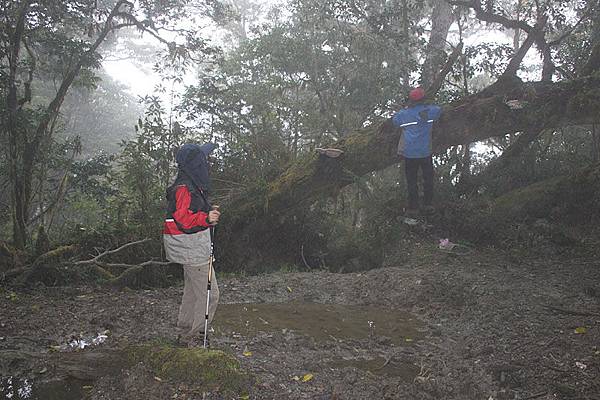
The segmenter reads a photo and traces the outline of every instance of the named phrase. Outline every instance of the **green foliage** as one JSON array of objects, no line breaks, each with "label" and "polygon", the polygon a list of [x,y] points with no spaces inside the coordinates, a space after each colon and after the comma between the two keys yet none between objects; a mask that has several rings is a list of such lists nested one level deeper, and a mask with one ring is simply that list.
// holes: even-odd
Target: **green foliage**
[{"label": "green foliage", "polygon": [[240,46],[223,55],[217,67],[200,70],[198,84],[187,89],[180,109],[192,121],[218,141],[224,144],[222,179],[238,184],[248,184],[257,180],[268,180],[279,173],[289,162],[304,151],[326,144],[367,123],[373,115],[373,111],[404,95],[399,88],[409,85],[400,78],[416,66],[416,57],[408,59],[398,46],[398,40],[408,41],[420,27],[410,22],[423,12],[418,6],[408,10],[409,25],[405,26],[400,14],[391,7],[366,4],[361,5],[339,2],[294,1],[287,7],[291,17],[287,19],[274,18],[272,22],[258,26]]},{"label": "green foliage", "polygon": [[130,221],[144,225],[150,220],[158,221],[164,212],[164,196],[165,190],[174,175],[173,156],[176,150],[186,137],[178,124],[169,125],[165,120],[164,110],[156,97],[146,99],[148,106],[144,119],[138,121],[136,128],[137,136],[132,140],[122,142],[122,151],[118,158],[119,172],[118,176],[120,190],[121,206],[129,211],[126,215],[121,215],[120,219],[126,223]]},{"label": "green foliage", "polygon": [[[209,51],[195,30],[177,30],[185,38],[184,44],[177,40],[169,41],[159,37],[160,29],[170,28],[175,19],[184,16],[190,4],[187,0],[177,0],[166,2],[142,1],[134,3],[128,1],[102,2],[84,0],[79,2],[46,0],[35,2],[0,1],[6,28],[2,30],[0,44],[0,67],[1,93],[7,104],[2,109],[2,141],[10,171],[9,178],[12,191],[11,204],[13,219],[13,237],[16,245],[24,249],[30,238],[29,228],[34,208],[34,170],[43,168],[43,154],[46,147],[51,144],[58,126],[61,107],[70,89],[74,87],[95,88],[99,81],[94,71],[100,67],[100,47],[114,31],[128,27],[134,27],[141,31],[150,33],[168,46],[158,65],[186,66],[193,54]],[[35,91],[46,82],[54,82],[54,91],[47,97],[42,97]],[[38,114],[33,123],[23,123],[32,114],[31,110],[36,110]],[[37,177],[44,184],[45,176]]]}]

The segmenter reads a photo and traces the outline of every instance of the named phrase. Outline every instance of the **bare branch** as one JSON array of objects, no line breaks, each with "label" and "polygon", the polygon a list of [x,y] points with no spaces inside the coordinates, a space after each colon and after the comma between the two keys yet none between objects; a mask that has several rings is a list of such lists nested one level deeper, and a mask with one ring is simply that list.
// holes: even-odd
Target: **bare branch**
[{"label": "bare branch", "polygon": [[128,243],[119,247],[119,248],[103,252],[91,259],[75,262],[74,265],[86,265],[96,263],[98,262],[98,260],[106,256],[117,253],[129,247],[139,244],[145,243],[153,239],[148,238]]},{"label": "bare branch", "polygon": [[502,76],[512,75],[516,74],[526,54],[529,50],[533,44],[535,40],[533,35],[528,35],[526,39],[523,43],[519,48],[515,55],[513,56],[504,72],[503,72]]},{"label": "bare branch", "polygon": [[121,18],[127,22],[120,24],[113,25],[113,29],[116,30],[126,27],[130,27],[134,26],[143,31],[148,33],[155,38],[161,42],[168,45],[168,46],[172,46],[174,42],[170,42],[162,37],[148,26],[141,21],[139,21],[136,17],[129,13],[123,12],[119,12],[114,16]]},{"label": "bare branch", "polygon": [[165,266],[173,264],[172,262],[164,262],[152,260],[149,260],[138,264],[113,263],[102,263],[98,261],[94,263],[104,268],[110,267],[108,268],[123,269],[128,269],[134,267],[143,267],[152,265]]},{"label": "bare branch", "polygon": [[463,42],[460,42],[453,50],[445,64],[442,68],[440,72],[435,76],[435,78],[426,91],[428,97],[434,96],[440,89],[446,77],[459,57],[461,53],[463,46]]},{"label": "bare branch", "polygon": [[553,47],[561,44],[563,40],[570,36],[578,27],[583,21],[586,18],[591,15],[593,8],[590,7],[573,26],[561,34],[558,38],[548,42],[548,46]]},{"label": "bare branch", "polygon": [[[550,47],[546,41],[543,30],[547,16],[541,11],[538,17],[538,21],[534,27],[521,20],[515,20],[487,11],[483,9],[480,0],[450,0],[449,3],[455,5],[463,6],[471,8],[475,11],[476,16],[479,20],[494,23],[498,23],[505,27],[513,29],[521,29],[529,34],[536,44],[543,57],[542,81],[550,81],[555,69],[551,54]],[[538,10],[542,9],[538,5]]]},{"label": "bare branch", "polygon": [[520,20],[515,20],[490,12],[484,10],[479,0],[449,0],[448,2],[453,5],[462,6],[473,9],[476,13],[476,16],[479,20],[494,23],[498,23],[508,28],[515,29],[520,29],[530,33],[535,29],[525,22]]}]

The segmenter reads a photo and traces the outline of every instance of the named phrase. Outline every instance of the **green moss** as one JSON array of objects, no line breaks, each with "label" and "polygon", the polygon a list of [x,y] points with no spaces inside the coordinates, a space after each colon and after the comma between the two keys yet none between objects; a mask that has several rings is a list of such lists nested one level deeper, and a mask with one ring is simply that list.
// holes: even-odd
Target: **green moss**
[{"label": "green moss", "polygon": [[560,205],[558,204],[563,202],[565,193],[565,177],[558,177],[534,184],[524,188],[512,191],[499,197],[495,202],[494,213],[506,216],[516,217],[521,216],[536,217],[540,217],[548,214],[548,209]]},{"label": "green moss", "polygon": [[523,218],[532,219],[546,217],[557,213],[561,215],[588,210],[597,210],[598,193],[600,186],[600,165],[595,165],[568,176],[561,176],[542,181],[508,193],[497,198],[492,209],[495,216],[502,218]]},{"label": "green moss", "polygon": [[208,391],[218,391],[223,393],[240,395],[247,392],[250,387],[250,378],[245,372],[241,371],[239,363],[234,357],[220,350],[206,350],[202,348],[180,348],[171,346],[167,344],[147,344],[130,347],[128,353],[129,360],[134,363],[141,362],[147,365],[158,377],[192,383]]},{"label": "green moss", "polygon": [[67,245],[65,246],[61,246],[47,252],[39,256],[34,262],[34,266],[46,265],[51,264],[57,264],[70,257],[77,251],[78,247],[77,245]]},{"label": "green moss", "polygon": [[306,179],[313,175],[315,162],[318,157],[314,154],[308,154],[305,156],[300,158],[277,179],[268,186],[270,197],[276,196],[283,192],[291,189],[293,185]]},{"label": "green moss", "polygon": [[98,265],[95,265],[92,267],[94,272],[97,276],[98,277],[97,279],[101,281],[109,281],[115,278],[114,275],[102,267]]}]

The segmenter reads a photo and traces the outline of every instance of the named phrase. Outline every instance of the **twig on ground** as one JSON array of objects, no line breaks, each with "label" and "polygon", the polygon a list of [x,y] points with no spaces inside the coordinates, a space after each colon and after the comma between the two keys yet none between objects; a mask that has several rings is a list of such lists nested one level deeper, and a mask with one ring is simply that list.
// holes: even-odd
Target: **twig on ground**
[{"label": "twig on ground", "polygon": [[564,373],[570,373],[571,371],[558,368],[543,364],[541,365],[546,368],[557,372]]},{"label": "twig on ground", "polygon": [[540,392],[524,398],[521,400],[529,400],[541,397],[547,394],[548,392],[546,391],[544,392]]},{"label": "twig on ground", "polygon": [[375,368],[376,371],[380,370],[386,367],[391,361],[394,358],[395,354],[395,353],[390,356],[390,357],[385,360],[384,364],[379,367]]}]

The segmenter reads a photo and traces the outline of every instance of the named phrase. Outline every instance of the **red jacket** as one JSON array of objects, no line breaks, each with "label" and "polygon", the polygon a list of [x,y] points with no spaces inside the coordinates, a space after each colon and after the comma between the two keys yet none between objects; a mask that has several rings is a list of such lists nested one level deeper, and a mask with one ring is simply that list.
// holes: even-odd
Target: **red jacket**
[{"label": "red jacket", "polygon": [[174,235],[186,234],[185,232],[181,231],[179,227],[188,230],[200,227],[207,228],[211,226],[208,222],[208,213],[200,210],[194,213],[190,208],[192,199],[190,191],[186,185],[179,185],[176,187],[175,202],[175,210],[172,214],[172,218],[166,218],[164,225],[163,234]]}]

